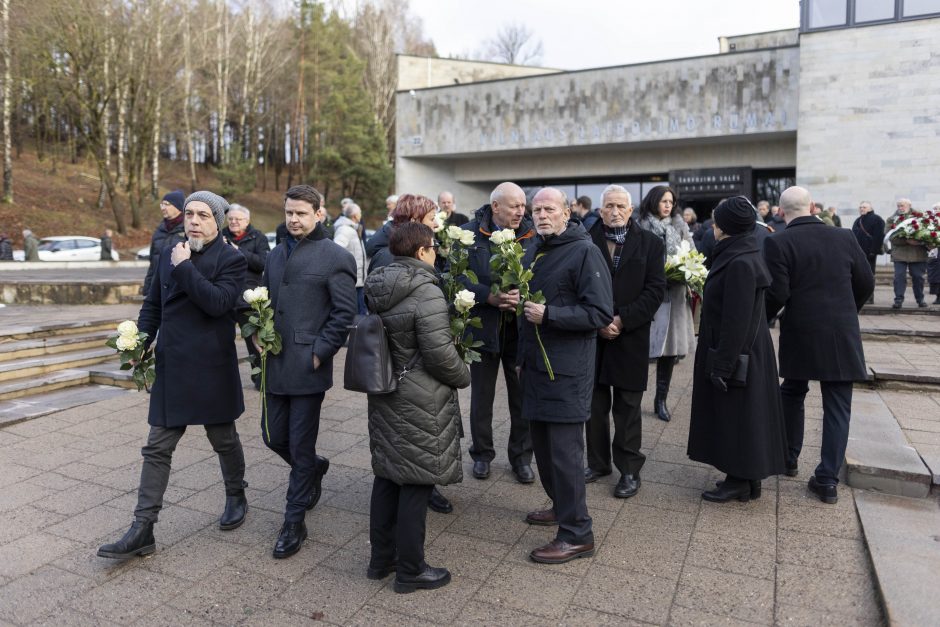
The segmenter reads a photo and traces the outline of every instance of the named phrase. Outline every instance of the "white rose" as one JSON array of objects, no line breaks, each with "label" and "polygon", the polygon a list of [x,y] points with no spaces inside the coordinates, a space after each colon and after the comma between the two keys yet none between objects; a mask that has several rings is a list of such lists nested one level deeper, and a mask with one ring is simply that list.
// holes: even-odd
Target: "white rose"
[{"label": "white rose", "polygon": [[460,234],[459,239],[460,243],[464,246],[472,246],[475,240],[474,234],[469,231],[464,229],[460,229]]},{"label": "white rose", "polygon": [[508,229],[503,229],[498,231],[497,231],[490,236],[490,241],[495,244],[498,245],[514,240],[514,232]]},{"label": "white rose", "polygon": [[460,232],[464,230],[458,226],[450,225],[452,226],[447,226],[445,232],[448,239],[453,240],[460,240]]},{"label": "white rose", "polygon": [[122,335],[117,338],[116,342],[116,346],[118,350],[123,351],[133,350],[137,347],[138,343],[136,336],[128,336]]},{"label": "white rose", "polygon": [[447,213],[443,211],[436,213],[436,217],[437,227],[434,232],[439,232],[445,229],[448,217]]},{"label": "white rose", "polygon": [[256,298],[256,294],[255,290],[251,289],[246,289],[243,293],[243,298],[246,303],[251,304],[255,302]]},{"label": "white rose", "polygon": [[255,289],[259,297],[259,300],[267,301],[269,298],[268,288],[264,286],[260,286]]},{"label": "white rose", "polygon": [[263,286],[260,286],[254,289],[245,290],[243,294],[243,298],[249,305],[258,302],[269,300],[267,288]]},{"label": "white rose", "polygon": [[128,320],[123,322],[118,325],[117,330],[118,334],[122,336],[132,337],[136,337],[139,331],[137,326],[135,322],[131,320]]},{"label": "white rose", "polygon": [[464,313],[470,310],[475,304],[475,297],[474,293],[468,290],[461,290],[456,294],[454,302],[456,310],[460,313]]}]

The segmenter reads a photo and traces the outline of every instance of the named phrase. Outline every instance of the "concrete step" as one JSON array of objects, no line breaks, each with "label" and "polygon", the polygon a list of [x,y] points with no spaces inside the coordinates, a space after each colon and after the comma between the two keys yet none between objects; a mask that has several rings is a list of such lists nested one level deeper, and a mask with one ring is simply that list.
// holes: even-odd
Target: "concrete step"
[{"label": "concrete step", "polygon": [[884,305],[865,305],[859,313],[862,315],[903,315],[926,316],[940,316],[940,306],[931,305],[926,308],[922,308],[906,304],[900,309],[893,309],[890,304]]},{"label": "concrete step", "polygon": [[940,507],[934,499],[913,499],[864,491],[855,491],[856,505],[889,625],[940,625],[940,605],[937,601],[937,592],[940,588]]},{"label": "concrete step", "polygon": [[0,363],[0,382],[34,377],[61,370],[81,368],[112,359],[116,354],[114,350],[104,345],[99,348],[93,348],[50,355],[26,358]]},{"label": "concrete step", "polygon": [[86,349],[99,348],[103,346],[105,342],[114,332],[114,327],[89,332],[16,340],[5,337],[0,337],[0,362]]},{"label": "concrete step", "polygon": [[929,495],[933,477],[915,449],[911,446],[894,416],[877,393],[855,389],[854,393],[849,438],[845,457],[847,484],[855,488],[868,489],[896,495],[921,498]]},{"label": "concrete step", "polygon": [[117,387],[128,389],[137,390],[137,386],[132,377],[131,370],[120,370],[120,362],[115,360],[100,363],[92,366],[87,369],[91,383]]},{"label": "concrete step", "polygon": [[84,385],[90,382],[88,371],[77,369],[64,369],[44,374],[0,382],[0,401],[30,396],[70,387]]},{"label": "concrete step", "polygon": [[98,317],[89,319],[60,322],[52,322],[36,324],[5,324],[0,331],[0,339],[5,341],[34,339],[72,335],[103,331],[116,333],[116,326],[128,318],[104,317]]},{"label": "concrete step", "polygon": [[6,400],[0,400],[0,428],[60,411],[104,400],[128,393],[125,389],[102,385],[79,385]]},{"label": "concrete step", "polygon": [[876,363],[869,363],[868,367],[872,375],[868,382],[870,386],[882,389],[892,389],[914,391],[940,392],[940,370],[906,369],[899,366],[882,366]]},{"label": "concrete step", "polygon": [[935,343],[940,342],[940,322],[938,322],[938,330],[921,330],[881,328],[860,328],[863,341],[877,341],[917,343]]}]

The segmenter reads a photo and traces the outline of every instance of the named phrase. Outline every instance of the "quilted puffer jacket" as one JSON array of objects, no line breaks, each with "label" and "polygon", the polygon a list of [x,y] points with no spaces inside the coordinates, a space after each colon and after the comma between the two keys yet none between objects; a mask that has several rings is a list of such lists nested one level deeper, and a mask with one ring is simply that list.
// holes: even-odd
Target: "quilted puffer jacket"
[{"label": "quilted puffer jacket", "polygon": [[453,345],[447,307],[432,267],[416,259],[396,257],[394,262],[373,272],[366,279],[365,296],[369,310],[380,315],[388,333],[395,370],[399,371],[418,351],[421,355],[415,366],[399,382],[397,391],[388,395],[368,395],[368,421],[373,472],[398,484],[443,485],[460,482],[462,477],[459,441],[459,426],[461,418],[456,389],[467,387],[470,382],[469,372]]}]

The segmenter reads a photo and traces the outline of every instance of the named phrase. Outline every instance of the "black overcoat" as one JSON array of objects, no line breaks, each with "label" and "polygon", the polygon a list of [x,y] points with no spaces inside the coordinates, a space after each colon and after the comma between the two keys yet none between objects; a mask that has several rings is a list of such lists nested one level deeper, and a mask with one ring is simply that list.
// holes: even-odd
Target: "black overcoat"
[{"label": "black overcoat", "polygon": [[579,222],[572,219],[564,233],[543,239],[539,237],[523,258],[523,266],[533,268],[534,276],[529,284],[532,292],[541,290],[546,299],[546,309],[539,333],[554,372],[555,380],[550,380],[535,333],[535,326],[520,315],[520,336],[517,363],[522,368],[521,383],[523,390],[523,417],[529,420],[560,423],[580,423],[589,420],[591,399],[594,383],[595,355],[597,330],[610,324],[613,318],[613,298],[609,271],[601,254]]},{"label": "black overcoat", "polygon": [[883,241],[885,233],[885,221],[872,210],[856,219],[852,226],[852,231],[863,252],[868,256],[875,256],[881,254],[883,247]]},{"label": "black overcoat", "polygon": [[[716,244],[704,290],[702,315],[694,365],[691,419],[687,452],[691,459],[709,464],[734,477],[757,480],[785,471],[786,439],[774,348],[764,312],[764,295],[771,279],[752,233],[728,238]],[[738,355],[749,354],[747,378],[745,387],[729,387],[727,392],[718,391],[711,383],[712,374],[723,377],[730,376]],[[707,357],[710,349],[716,350],[713,371],[709,370]],[[747,346],[753,336],[753,345]]]},{"label": "black overcoat", "polygon": [[184,225],[182,220],[177,223],[171,228],[167,228],[167,221],[163,220],[159,225],[152,236],[150,250],[148,271],[145,277],[143,291],[145,297],[149,293],[151,284],[158,268],[161,256],[166,248],[171,248],[178,243],[185,241]]},{"label": "black overcoat", "polygon": [[866,257],[852,233],[846,229],[832,229],[812,215],[793,219],[786,228],[766,241],[764,255],[772,280],[767,296],[767,317],[773,317],[785,306],[780,323],[779,351],[780,376],[788,379],[828,381],[851,381],[866,380],[867,374],[857,313],[874,291],[874,279]]},{"label": "black overcoat", "polygon": [[[352,254],[326,237],[322,225],[318,224],[310,234],[296,243],[289,257],[287,240],[281,243],[269,254],[262,282],[268,289],[274,311],[275,328],[282,337],[282,352],[269,356],[267,362],[267,391],[282,395],[309,395],[324,392],[333,386],[333,357],[343,345],[358,309],[356,289],[356,263]],[[320,366],[315,372],[313,365],[314,354],[319,358]]]},{"label": "black overcoat", "polygon": [[160,256],[153,280],[139,315],[138,326],[152,340],[159,330],[155,351],[156,378],[151,395],[148,421],[152,426],[174,427],[232,422],[244,412],[244,404],[235,343],[236,332],[230,313],[244,291],[246,264],[244,257],[218,237],[177,267],[171,266],[169,249]]},{"label": "black overcoat", "polygon": [[[484,343],[477,350],[493,353],[499,353],[501,349],[501,330],[507,324],[516,324],[516,315],[512,312],[504,312],[486,302],[491,290],[492,278],[490,265],[493,249],[489,239],[494,229],[492,222],[492,207],[487,204],[477,210],[473,220],[464,224],[462,228],[474,233],[474,243],[468,250],[468,269],[476,274],[478,282],[473,283],[463,277],[459,280],[466,288],[474,293],[476,303],[470,315],[480,317],[482,328],[470,327],[473,339]],[[536,242],[536,235],[531,219],[525,215],[516,232],[518,243],[527,251]]]},{"label": "black overcoat", "polygon": [[260,285],[261,278],[270,249],[269,243],[266,235],[249,224],[243,237],[240,241],[236,242],[234,237],[228,227],[223,229],[223,234],[229,244],[236,243],[239,251],[247,260],[246,289],[252,289]]},{"label": "black overcoat", "polygon": [[596,383],[631,391],[646,391],[648,376],[648,360],[651,322],[666,293],[666,282],[663,263],[664,253],[663,241],[651,233],[640,228],[631,219],[621,254],[620,261],[615,271],[605,235],[603,221],[597,221],[589,231],[592,240],[602,254],[612,278],[613,313],[620,316],[624,329],[613,341],[598,337],[597,354]]}]

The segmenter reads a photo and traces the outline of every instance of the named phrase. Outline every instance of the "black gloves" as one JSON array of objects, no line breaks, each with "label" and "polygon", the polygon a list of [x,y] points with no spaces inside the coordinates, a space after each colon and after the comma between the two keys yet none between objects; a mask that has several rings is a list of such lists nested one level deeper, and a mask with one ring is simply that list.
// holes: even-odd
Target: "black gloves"
[{"label": "black gloves", "polygon": [[717,391],[724,392],[728,392],[728,387],[726,381],[723,377],[713,374],[709,377],[713,386]]}]

